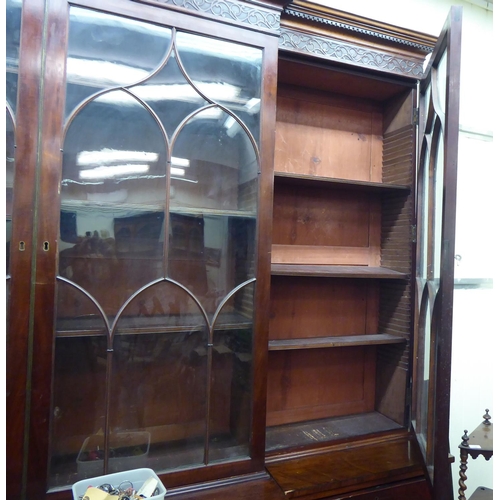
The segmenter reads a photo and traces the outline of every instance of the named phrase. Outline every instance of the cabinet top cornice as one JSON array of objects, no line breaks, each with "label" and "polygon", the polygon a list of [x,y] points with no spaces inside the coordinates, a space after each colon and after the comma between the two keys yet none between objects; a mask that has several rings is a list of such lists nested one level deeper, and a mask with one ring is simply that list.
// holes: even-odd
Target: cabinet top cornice
[{"label": "cabinet top cornice", "polygon": [[437,39],[435,36],[415,31],[346,12],[303,0],[295,0],[284,5],[281,20],[282,25],[286,23],[287,19],[301,19],[309,25],[317,25],[319,30],[321,26],[337,32],[366,39],[378,40],[380,42],[401,45],[417,51],[426,53],[431,52],[435,45]]}]

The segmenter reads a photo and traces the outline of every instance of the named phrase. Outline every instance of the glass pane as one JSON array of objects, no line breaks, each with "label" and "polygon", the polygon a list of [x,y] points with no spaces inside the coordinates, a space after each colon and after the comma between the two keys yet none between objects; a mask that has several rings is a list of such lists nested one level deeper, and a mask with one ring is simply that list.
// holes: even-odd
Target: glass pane
[{"label": "glass pane", "polygon": [[137,296],[123,312],[118,322],[113,344],[114,352],[111,392],[111,434],[117,437],[125,432],[132,434],[128,439],[140,442],[140,448],[147,451],[136,455],[132,445],[109,463],[113,470],[122,470],[126,468],[145,466],[163,470],[204,463],[207,403],[206,390],[207,376],[208,326],[198,306],[185,290],[170,282],[161,282],[147,289]]},{"label": "glass pane", "polygon": [[60,275],[80,285],[95,297],[110,317],[114,316],[127,299],[139,288],[163,275],[163,250],[166,179],[166,157],[165,140],[155,120],[143,106],[123,91],[113,91],[90,102],[76,115],[67,133],[64,146],[60,238]]},{"label": "glass pane", "polygon": [[424,142],[420,152],[421,160],[418,183],[420,206],[418,225],[419,229],[417,272],[417,281],[418,289],[423,292],[417,307],[418,321],[416,346],[417,378],[415,384],[417,388],[415,424],[417,436],[422,447],[431,478],[433,477],[434,457],[434,425],[435,401],[434,401],[436,378],[435,367],[435,352],[438,332],[434,315],[435,301],[440,289],[442,233],[443,222],[444,168],[444,117],[446,90],[446,56],[437,68],[432,71],[433,84],[428,86],[425,95],[421,95],[421,105],[429,115],[422,125],[426,127]]},{"label": "glass pane", "polygon": [[15,118],[17,102],[19,57],[22,2],[14,0],[7,0],[6,5],[6,117],[5,125],[6,137],[6,164],[5,177],[6,199],[6,273],[9,274],[10,268],[10,246],[12,231],[12,207],[14,187],[15,159]]},{"label": "glass pane", "polygon": [[67,76],[66,117],[70,114],[75,107],[91,95],[106,88],[132,85],[147,78],[160,64],[166,55],[171,39],[170,29],[135,20],[75,7],[70,8],[70,26],[68,43]]},{"label": "glass pane", "polygon": [[236,212],[244,210],[245,215],[254,216],[256,212],[258,162],[255,150],[249,138],[242,130],[240,125],[236,124],[242,133],[232,138],[224,124],[231,117],[218,107],[212,107],[202,111],[191,118],[182,128],[173,145],[171,176],[171,210],[179,211],[185,208],[212,211]]},{"label": "glass pane", "polygon": [[171,233],[169,247],[169,277],[187,287],[200,301],[210,319],[223,299],[235,288],[254,276],[256,222],[254,217],[240,217],[203,215],[187,215],[171,213],[170,217]]},{"label": "glass pane", "polygon": [[53,396],[51,438],[51,466],[49,480],[49,487],[65,486],[87,477],[103,474],[102,447],[94,446],[94,435],[102,435],[105,425],[105,403],[107,340],[107,329],[96,305],[84,294],[73,286],[63,282],[58,282],[58,289]]},{"label": "glass pane", "polygon": [[447,67],[448,62],[447,60],[448,50],[446,49],[443,53],[436,69],[437,95],[433,96],[439,104],[439,109],[443,112],[445,111],[446,107],[445,108],[446,103]]},{"label": "glass pane", "polygon": [[[211,438],[222,432],[227,438],[210,460],[219,460],[248,456],[251,410],[253,285],[247,285],[227,301],[217,319],[216,335],[210,323],[222,301],[255,275],[258,156],[256,143],[238,117],[258,134],[259,120],[261,50],[242,47],[239,55],[235,43],[217,42],[197,35],[181,35],[178,53],[172,29],[71,7],[68,59],[66,114],[73,113],[65,131],[62,180],[59,255],[59,277],[82,288],[87,301],[69,293],[59,298],[58,335],[66,350],[56,350],[56,356],[76,357],[83,340],[103,335],[103,323],[112,338],[101,367],[108,375],[99,388],[105,394],[96,401],[105,424],[93,417],[77,440],[83,463],[92,455],[99,474],[106,459],[112,472],[144,466],[163,471],[207,464]],[[56,447],[51,472],[54,484],[72,484],[77,456]],[[225,404],[221,422],[210,414],[210,405]],[[215,94],[220,89],[236,88],[237,101],[226,92]],[[228,49],[229,63],[215,51]],[[71,425],[57,432],[62,436],[71,433]],[[226,348],[240,354],[224,357]],[[186,39],[197,45],[187,50]],[[55,365],[64,367],[64,360],[57,360]],[[168,256],[163,247],[168,237]],[[233,65],[236,80],[230,79]],[[102,451],[107,436],[109,447]],[[254,107],[245,106],[252,98]]]},{"label": "glass pane", "polygon": [[212,374],[210,428],[209,461],[212,462],[249,456],[249,445],[251,429],[251,400],[253,319],[254,297],[254,283],[250,283],[235,294],[226,302],[220,313],[214,326],[212,363],[213,367]]},{"label": "glass pane", "polygon": [[[174,132],[181,122],[193,112],[198,109],[209,104],[195,90],[182,73],[178,63],[176,55],[172,52],[165,66],[157,74],[140,85],[132,87],[131,91],[146,102],[154,111],[157,115],[166,131],[169,138],[173,136]],[[173,166],[182,167],[182,162],[173,157]]]},{"label": "glass pane", "polygon": [[6,85],[6,93],[7,103],[11,108],[15,115],[17,103],[17,93],[18,79],[19,59],[22,1],[19,0],[7,0],[6,5]]},{"label": "glass pane", "polygon": [[[201,92],[211,100],[228,108],[240,118],[250,130],[255,140],[259,141],[260,110],[261,96],[261,74],[262,50],[230,42],[179,32],[176,41],[181,61],[187,73]],[[231,121],[227,126],[230,131]]]},{"label": "glass pane", "polygon": [[14,185],[15,159],[15,144],[14,125],[12,117],[8,109],[7,108],[5,125],[6,132],[6,167],[5,178],[6,192],[6,271],[9,275],[10,265],[10,245],[12,233],[12,208]]}]

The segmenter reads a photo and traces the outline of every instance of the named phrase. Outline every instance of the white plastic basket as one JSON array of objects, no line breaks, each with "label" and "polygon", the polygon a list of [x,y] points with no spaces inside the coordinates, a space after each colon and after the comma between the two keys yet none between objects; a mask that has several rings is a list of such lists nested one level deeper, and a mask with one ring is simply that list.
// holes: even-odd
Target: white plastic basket
[{"label": "white plastic basket", "polygon": [[141,468],[90,478],[79,481],[73,485],[72,490],[73,496],[73,500],[78,500],[82,497],[89,486],[93,486],[96,487],[102,484],[108,483],[116,487],[121,483],[125,481],[132,481],[134,489],[138,490],[148,478],[153,477],[158,481],[159,494],[148,498],[151,500],[163,500],[167,492],[166,489],[154,471],[148,468]]}]

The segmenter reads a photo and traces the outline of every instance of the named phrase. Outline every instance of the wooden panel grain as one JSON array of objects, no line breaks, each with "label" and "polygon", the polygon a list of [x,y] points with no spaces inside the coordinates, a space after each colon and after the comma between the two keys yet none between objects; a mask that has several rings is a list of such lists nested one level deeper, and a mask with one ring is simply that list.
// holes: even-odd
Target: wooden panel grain
[{"label": "wooden panel grain", "polygon": [[170,493],[178,500],[219,500],[223,498],[234,500],[281,500],[286,498],[283,492],[273,479],[267,475],[260,474],[255,477],[247,476],[236,477],[231,480],[220,480],[215,483],[207,483],[190,487],[188,492],[186,488],[170,489]]},{"label": "wooden panel grain", "polygon": [[[32,265],[34,252],[33,243],[33,234],[37,163],[39,151],[36,139],[39,122],[40,90],[39,81],[42,71],[44,15],[44,0],[33,0],[29,2],[23,2],[19,24],[21,28],[19,54],[17,109],[15,117],[15,174],[13,190],[4,191],[11,202],[12,230],[10,245],[3,244],[9,264],[7,271],[10,275],[4,300],[6,316],[5,329],[5,409],[5,428],[9,431],[5,433],[6,465],[5,481],[3,488],[13,498],[20,498],[26,485],[26,451],[29,445],[26,425],[29,421],[25,412],[29,411],[31,356],[31,350],[33,335],[32,314],[30,310],[33,275]],[[7,23],[6,30],[13,29],[12,23]]]},{"label": "wooden panel grain", "polygon": [[[432,497],[429,485],[423,476],[420,478],[413,478],[408,480],[365,489],[360,491],[350,492],[347,497],[345,493],[327,497],[325,500],[344,500],[348,499],[363,500],[399,500],[403,499],[418,500],[431,500]],[[309,496],[303,500],[312,500]],[[322,494],[320,498],[326,498]],[[491,500],[491,496],[490,499],[485,498],[484,500]],[[482,500],[478,498],[473,500]]]},{"label": "wooden panel grain", "polygon": [[349,347],[334,349],[317,349],[305,351],[274,351],[270,353],[268,381],[268,404],[267,425],[271,426],[294,422],[372,411],[374,407],[375,347]]},{"label": "wooden panel grain", "polygon": [[[273,276],[271,282],[271,311],[270,315],[269,338],[273,340],[283,339],[350,335],[376,333],[378,308],[378,302],[377,283],[365,280],[351,280],[319,279],[307,277],[296,277],[292,278]],[[366,325],[370,325],[369,331]]]},{"label": "wooden panel grain", "polygon": [[275,185],[273,212],[273,244],[363,247],[368,247],[370,243],[370,224],[380,217],[380,207],[374,201],[378,196],[367,193],[358,193],[354,194],[346,191],[322,188]]},{"label": "wooden panel grain", "polygon": [[[315,498],[348,498],[347,493],[360,492],[364,489],[399,481],[423,478],[424,472],[421,463],[417,444],[412,438],[395,435],[382,440],[361,442],[347,447],[338,446],[330,451],[275,462],[267,465],[269,471],[285,493],[288,499],[300,497],[309,500]],[[374,492],[372,496],[365,496],[360,498],[378,498]],[[385,498],[404,498],[390,496]],[[423,499],[428,497],[424,494]]]},{"label": "wooden panel grain", "polygon": [[271,267],[271,274],[285,276],[304,276],[327,277],[359,278],[378,279],[405,280],[408,276],[407,274],[383,267],[355,266],[331,265],[285,264],[273,263]]},{"label": "wooden panel grain", "polygon": [[272,245],[271,262],[278,264],[307,264],[330,265],[358,265],[369,266],[372,259],[372,249],[369,247],[357,247],[309,245]]},{"label": "wooden panel grain", "polygon": [[340,347],[360,345],[380,345],[396,343],[407,343],[405,338],[387,334],[372,334],[370,335],[354,335],[330,337],[318,337],[299,339],[271,340],[269,343],[269,350],[309,349],[331,347]]},{"label": "wooden panel grain", "polygon": [[312,100],[305,93],[303,98],[291,97],[282,94],[278,96],[277,111],[275,163],[275,171],[370,181],[378,181],[381,168],[381,115],[376,112],[340,106],[336,103],[318,102]]}]

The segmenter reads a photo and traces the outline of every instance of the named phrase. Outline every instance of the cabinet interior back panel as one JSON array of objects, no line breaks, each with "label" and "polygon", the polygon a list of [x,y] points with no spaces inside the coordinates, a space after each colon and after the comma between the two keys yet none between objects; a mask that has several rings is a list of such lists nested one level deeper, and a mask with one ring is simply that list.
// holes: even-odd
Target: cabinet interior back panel
[{"label": "cabinet interior back panel", "polygon": [[287,277],[273,276],[271,283],[270,339],[273,340],[371,334],[377,333],[379,296],[378,291],[378,284],[368,280],[359,280],[299,277],[291,278]]},{"label": "cabinet interior back panel", "polygon": [[296,92],[281,91],[278,96],[276,132],[275,171],[355,180],[381,182],[382,147],[382,114],[377,107],[343,98],[343,100],[320,93],[308,91]]},{"label": "cabinet interior back panel", "polygon": [[275,186],[273,237],[273,244],[319,245],[365,247],[369,246],[369,241],[372,199],[369,195],[361,196],[354,196],[350,193],[336,190],[317,188],[281,186]]},{"label": "cabinet interior back panel", "polygon": [[375,402],[376,351],[372,346],[351,348],[317,349],[302,351],[273,351],[270,355],[268,378],[268,404],[267,425],[269,426],[373,411]]}]

